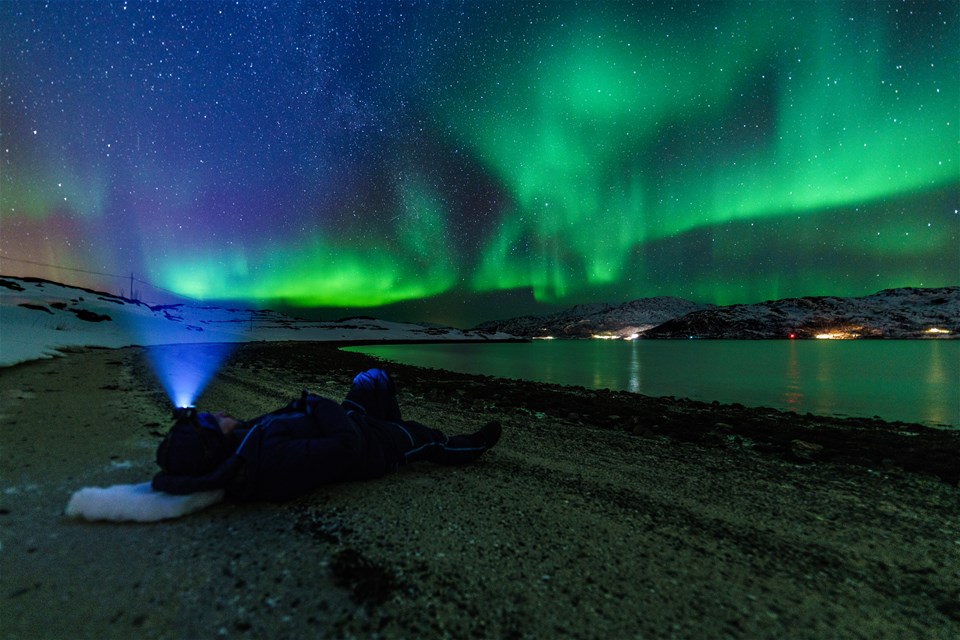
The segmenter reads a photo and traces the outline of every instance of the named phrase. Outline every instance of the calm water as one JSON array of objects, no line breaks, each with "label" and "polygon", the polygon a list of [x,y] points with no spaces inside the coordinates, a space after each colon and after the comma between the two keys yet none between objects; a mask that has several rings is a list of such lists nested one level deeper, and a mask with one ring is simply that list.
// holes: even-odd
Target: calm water
[{"label": "calm water", "polygon": [[960,340],[892,341],[631,341],[584,341],[538,341],[520,344],[451,344],[370,346],[351,349],[401,363],[465,372],[588,387],[624,390],[655,396],[673,396],[782,409],[828,415],[873,417],[960,428]]}]

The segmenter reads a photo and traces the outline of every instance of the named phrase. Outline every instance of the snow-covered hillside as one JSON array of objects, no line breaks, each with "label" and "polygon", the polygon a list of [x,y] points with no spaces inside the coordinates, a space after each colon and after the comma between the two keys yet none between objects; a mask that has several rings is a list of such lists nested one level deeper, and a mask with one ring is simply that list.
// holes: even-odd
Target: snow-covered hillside
[{"label": "snow-covered hillside", "polygon": [[287,341],[397,341],[496,340],[511,339],[510,335],[478,333],[450,328],[384,321],[367,318],[354,318],[333,322],[322,322],[299,319],[268,310],[230,309],[210,306],[170,305],[153,306],[106,293],[64,285],[40,279],[0,276],[0,367],[39,358],[58,355],[61,348],[84,346],[120,347],[124,346],[208,342]]},{"label": "snow-covered hillside", "polygon": [[904,288],[884,290],[869,296],[853,298],[827,297],[807,297],[778,300],[746,305],[732,305],[694,312],[667,322],[647,332],[644,337],[663,338],[789,338],[928,338],[960,336],[960,287]]},{"label": "snow-covered hillside", "polygon": [[558,313],[540,316],[526,316],[480,324],[473,331],[498,331],[525,337],[588,338],[592,337],[647,338],[717,338],[734,339],[831,337],[836,338],[960,338],[960,287],[906,288],[885,290],[869,296],[854,298],[828,297],[807,297],[719,307],[668,297],[640,299],[620,305],[598,304],[576,306]]},{"label": "snow-covered hillside", "polygon": [[618,305],[608,304],[596,304],[578,305],[553,314],[541,316],[525,316],[506,320],[486,322],[475,327],[473,331],[492,332],[502,332],[525,337],[587,338],[598,336],[628,338],[637,336],[654,327],[667,321],[697,310],[709,308],[713,306],[673,297],[652,297],[632,301]]}]

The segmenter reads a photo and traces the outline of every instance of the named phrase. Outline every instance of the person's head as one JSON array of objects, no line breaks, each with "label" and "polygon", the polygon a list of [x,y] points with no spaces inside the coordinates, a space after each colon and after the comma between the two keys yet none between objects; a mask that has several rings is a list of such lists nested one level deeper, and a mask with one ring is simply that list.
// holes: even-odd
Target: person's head
[{"label": "person's head", "polygon": [[217,469],[234,451],[231,441],[221,428],[220,422],[223,416],[206,413],[197,413],[192,411],[188,414],[179,417],[157,449],[156,462],[164,472],[171,475],[194,476],[203,476]]}]

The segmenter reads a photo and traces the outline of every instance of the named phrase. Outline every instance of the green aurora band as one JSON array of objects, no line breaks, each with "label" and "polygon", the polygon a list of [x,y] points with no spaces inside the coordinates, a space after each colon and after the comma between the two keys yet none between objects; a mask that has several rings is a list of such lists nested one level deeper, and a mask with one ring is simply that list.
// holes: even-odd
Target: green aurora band
[{"label": "green aurora band", "polygon": [[[645,244],[702,229],[719,229],[731,221],[750,220],[765,226],[759,237],[741,236],[713,250],[723,257],[740,256],[749,269],[728,270],[720,281],[710,276],[716,265],[692,276],[690,292],[716,301],[779,294],[778,278],[768,278],[753,258],[781,229],[767,221],[789,217],[812,218],[824,211],[850,219],[864,206],[876,215],[834,228],[829,244],[842,246],[858,263],[864,254],[897,255],[932,252],[949,260],[957,229],[956,211],[932,210],[904,213],[879,204],[887,198],[946,188],[954,203],[958,177],[958,46],[945,29],[942,40],[914,60],[909,82],[904,80],[897,53],[916,43],[894,41],[882,13],[865,17],[859,3],[855,17],[833,3],[765,4],[729,14],[714,30],[705,22],[682,35],[619,29],[613,17],[595,16],[548,38],[540,50],[526,52],[525,76],[499,86],[483,86],[447,114],[447,121],[509,190],[515,203],[488,244],[472,281],[476,291],[532,287],[538,300],[555,301],[632,276],[648,278],[636,269]],[[902,283],[948,284],[958,276],[955,267],[944,281],[942,266],[898,273]],[[837,272],[809,264],[795,290],[820,290]],[[671,135],[680,139],[673,156],[650,162]],[[798,234],[793,248],[777,244],[792,256],[813,248]],[[639,291],[661,289],[654,283],[637,283]],[[870,287],[870,282],[852,282],[841,288]],[[677,282],[661,269],[658,277]],[[956,14],[956,4],[940,7]]]},{"label": "green aurora band", "polygon": [[960,277],[954,242],[960,223],[946,202],[956,202],[958,186],[958,83],[957,4],[940,4],[949,25],[931,34],[894,33],[884,10],[859,3],[713,4],[709,16],[669,15],[665,27],[650,27],[616,2],[502,42],[479,65],[465,57],[454,66],[469,70],[474,80],[436,106],[436,116],[508,194],[497,225],[480,239],[477,263],[457,260],[445,226],[449,213],[438,193],[444,187],[424,180],[401,186],[389,238],[354,230],[292,244],[287,240],[265,243],[256,250],[211,252],[205,260],[184,262],[157,257],[167,287],[192,297],[282,301],[303,306],[372,307],[442,294],[465,279],[474,293],[529,288],[537,301],[550,303],[680,293],[706,301],[728,303],[811,293],[862,294],[888,286],[954,284]]},{"label": "green aurora band", "polygon": [[[767,3],[757,6],[733,3],[724,16],[674,17],[666,29],[645,29],[617,3],[513,41],[487,70],[475,68],[477,82],[438,106],[437,116],[507,192],[509,204],[485,239],[472,272],[464,274],[474,292],[529,288],[542,303],[677,293],[721,303],[814,293],[861,294],[886,286],[954,284],[959,278],[954,241],[958,234],[957,214],[942,204],[958,199],[958,46],[948,30],[924,35],[936,44],[925,50],[906,33],[894,34],[886,14],[857,3]],[[421,185],[403,187],[391,240],[358,234],[307,241],[304,246],[266,245],[247,259],[225,255],[165,273],[172,289],[193,296],[283,300],[306,306],[374,306],[437,295],[456,285],[468,264],[455,261],[444,225],[448,214],[440,198]],[[948,4],[949,22],[955,28],[957,4]],[[909,75],[900,60],[910,59]]]},{"label": "green aurora band", "polygon": [[[457,17],[423,4],[410,20],[458,22],[436,32],[441,54],[420,69],[402,101],[397,138],[366,136],[344,125],[313,132],[307,117],[270,127],[266,139],[293,131],[270,147],[243,119],[247,76],[220,75],[216,58],[185,61],[197,86],[213,84],[211,98],[231,130],[205,129],[189,98],[148,104],[120,74],[99,73],[65,85],[66,110],[7,111],[3,247],[26,247],[19,256],[95,271],[125,271],[128,267],[163,287],[192,298],[315,307],[371,307],[428,299],[451,301],[527,295],[551,306],[672,294],[720,304],[805,295],[864,295],[886,287],[960,284],[960,2],[778,2],[640,3],[466,3]],[[276,76],[277,92],[316,80],[289,50],[268,48],[292,69]],[[44,58],[27,47],[21,52],[25,87],[55,67],[52,48]],[[390,54],[420,60],[417,48],[403,40],[404,54],[384,47],[373,92],[400,80],[392,74]],[[331,150],[390,141],[363,156],[325,158],[325,137],[338,137]],[[309,165],[286,184],[288,156]],[[104,112],[82,117],[80,96]],[[163,142],[196,141],[166,152]],[[295,25],[299,9],[277,15]],[[340,41],[330,55],[350,56]],[[179,131],[158,114],[188,125]]]},{"label": "green aurora band", "polygon": [[401,186],[401,210],[395,219],[396,243],[389,243],[372,234],[357,235],[353,240],[330,242],[311,234],[299,247],[287,241],[271,243],[252,253],[231,246],[212,251],[207,243],[200,243],[195,250],[206,255],[205,259],[183,263],[158,255],[151,260],[165,265],[166,281],[173,291],[198,299],[282,300],[304,306],[327,307],[367,307],[432,296],[451,289],[457,271],[446,237],[444,215],[438,199],[427,186],[409,178]]}]

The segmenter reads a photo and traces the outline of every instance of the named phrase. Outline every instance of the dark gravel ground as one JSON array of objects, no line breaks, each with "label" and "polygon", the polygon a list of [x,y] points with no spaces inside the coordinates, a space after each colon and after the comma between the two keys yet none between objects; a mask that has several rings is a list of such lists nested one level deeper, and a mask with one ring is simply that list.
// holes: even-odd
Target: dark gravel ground
[{"label": "dark gravel ground", "polygon": [[[505,425],[501,443],[472,466],[450,468],[416,464],[376,481],[334,485],[285,504],[218,505],[185,518],[147,525],[77,522],[61,514],[76,488],[146,481],[156,470],[152,455],[168,424],[169,407],[140,349],[78,351],[64,358],[0,369],[0,637],[7,638],[780,638],[960,638],[960,495],[956,486],[960,433],[866,420],[836,420],[774,411],[501,380],[389,364],[405,415],[454,433],[472,431],[493,417]],[[199,401],[201,408],[252,416],[277,407],[307,388],[333,398],[343,397],[355,372],[381,363],[364,355],[340,351],[329,344],[247,344],[234,351]]]}]

